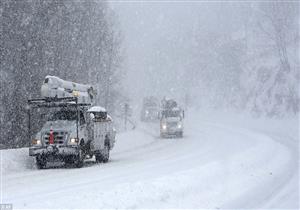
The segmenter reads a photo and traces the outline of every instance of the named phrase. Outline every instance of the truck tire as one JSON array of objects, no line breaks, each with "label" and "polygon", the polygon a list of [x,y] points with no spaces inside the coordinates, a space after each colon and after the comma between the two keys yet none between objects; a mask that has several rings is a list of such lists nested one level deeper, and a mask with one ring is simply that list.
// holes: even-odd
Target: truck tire
[{"label": "truck tire", "polygon": [[95,158],[97,163],[103,162],[102,161],[102,157],[100,153],[100,152],[96,154],[95,153]]},{"label": "truck tire", "polygon": [[177,134],[177,137],[182,138],[183,138],[183,132],[179,132],[181,133]]},{"label": "truck tire", "polygon": [[64,158],[64,161],[66,165],[72,165],[74,162],[74,157],[72,156],[68,156]]},{"label": "truck tire", "polygon": [[45,157],[41,156],[37,156],[36,159],[36,164],[38,169],[44,169],[46,167],[47,161]]},{"label": "truck tire", "polygon": [[103,162],[106,163],[108,162],[109,158],[109,145],[107,144],[106,143],[103,151]]},{"label": "truck tire", "polygon": [[108,162],[109,158],[109,145],[107,144],[105,144],[104,149],[100,151],[96,154],[95,153],[96,162],[101,162],[105,163]]},{"label": "truck tire", "polygon": [[82,149],[79,149],[79,154],[74,157],[74,166],[77,168],[79,168],[83,167],[84,163],[84,155]]}]

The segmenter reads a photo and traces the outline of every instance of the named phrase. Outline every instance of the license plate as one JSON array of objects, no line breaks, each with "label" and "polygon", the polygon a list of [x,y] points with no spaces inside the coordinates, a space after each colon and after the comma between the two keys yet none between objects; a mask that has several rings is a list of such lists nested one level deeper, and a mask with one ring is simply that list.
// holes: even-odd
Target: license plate
[{"label": "license plate", "polygon": [[52,146],[48,146],[47,149],[47,151],[52,152],[53,151],[53,147]]}]

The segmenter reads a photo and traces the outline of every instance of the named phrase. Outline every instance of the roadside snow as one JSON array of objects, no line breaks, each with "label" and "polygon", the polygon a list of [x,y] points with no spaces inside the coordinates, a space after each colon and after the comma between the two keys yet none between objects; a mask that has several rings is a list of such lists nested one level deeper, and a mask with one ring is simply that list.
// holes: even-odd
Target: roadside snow
[{"label": "roadside snow", "polygon": [[254,119],[248,116],[229,114],[193,112],[193,115],[187,114],[185,121],[185,128],[184,139],[159,139],[159,125],[155,123],[149,123],[141,124],[136,130],[119,134],[109,164],[95,164],[91,161],[87,161],[84,168],[79,169],[67,168],[51,168],[44,170],[37,170],[33,165],[34,161],[29,157],[27,148],[1,151],[3,158],[2,164],[3,174],[3,203],[13,203],[14,208],[137,208],[210,208],[216,209],[229,208],[241,209],[250,208],[282,208],[299,209],[299,156],[298,119],[291,119],[278,121],[266,119]]},{"label": "roadside snow", "polygon": [[22,148],[20,149],[19,149],[0,150],[1,156],[1,160],[0,162],[2,171],[4,174],[17,173],[21,173],[28,170],[36,169],[35,163],[33,159],[29,156],[28,148]]}]

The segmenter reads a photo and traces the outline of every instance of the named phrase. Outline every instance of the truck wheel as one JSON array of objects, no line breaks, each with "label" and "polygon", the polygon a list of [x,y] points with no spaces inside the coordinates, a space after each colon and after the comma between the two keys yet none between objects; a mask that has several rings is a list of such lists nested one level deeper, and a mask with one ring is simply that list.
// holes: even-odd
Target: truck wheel
[{"label": "truck wheel", "polygon": [[74,159],[73,156],[68,156],[64,158],[64,161],[66,165],[71,165],[74,163]]},{"label": "truck wheel", "polygon": [[45,158],[43,157],[37,156],[36,159],[36,164],[38,169],[44,169],[46,166],[47,162]]},{"label": "truck wheel", "polygon": [[177,135],[179,138],[183,138],[183,132],[181,132]]},{"label": "truck wheel", "polygon": [[84,155],[82,150],[80,148],[79,153],[79,154],[74,157],[74,163],[75,167],[80,168],[84,165]]},{"label": "truck wheel", "polygon": [[97,163],[102,162],[102,158],[101,154],[97,153],[96,155],[95,153],[95,158]]},{"label": "truck wheel", "polygon": [[106,144],[105,145],[102,155],[103,153],[103,162],[106,163],[108,162],[109,158],[109,146],[110,145]]},{"label": "truck wheel", "polygon": [[95,154],[96,160],[96,162],[99,162],[97,163],[102,162],[104,163],[108,162],[109,158],[109,148],[108,144],[105,144],[104,149],[99,152],[100,153]]}]

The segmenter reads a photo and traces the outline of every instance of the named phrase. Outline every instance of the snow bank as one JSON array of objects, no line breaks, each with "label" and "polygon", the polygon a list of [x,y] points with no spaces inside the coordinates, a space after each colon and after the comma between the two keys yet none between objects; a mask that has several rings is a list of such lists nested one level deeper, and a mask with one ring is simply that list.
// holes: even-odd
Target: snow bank
[{"label": "snow bank", "polygon": [[1,169],[4,174],[15,173],[19,172],[21,173],[27,170],[35,169],[35,165],[34,158],[29,156],[28,149],[29,148],[22,148],[20,149],[14,149],[0,150],[1,158],[0,165],[1,163]]}]

